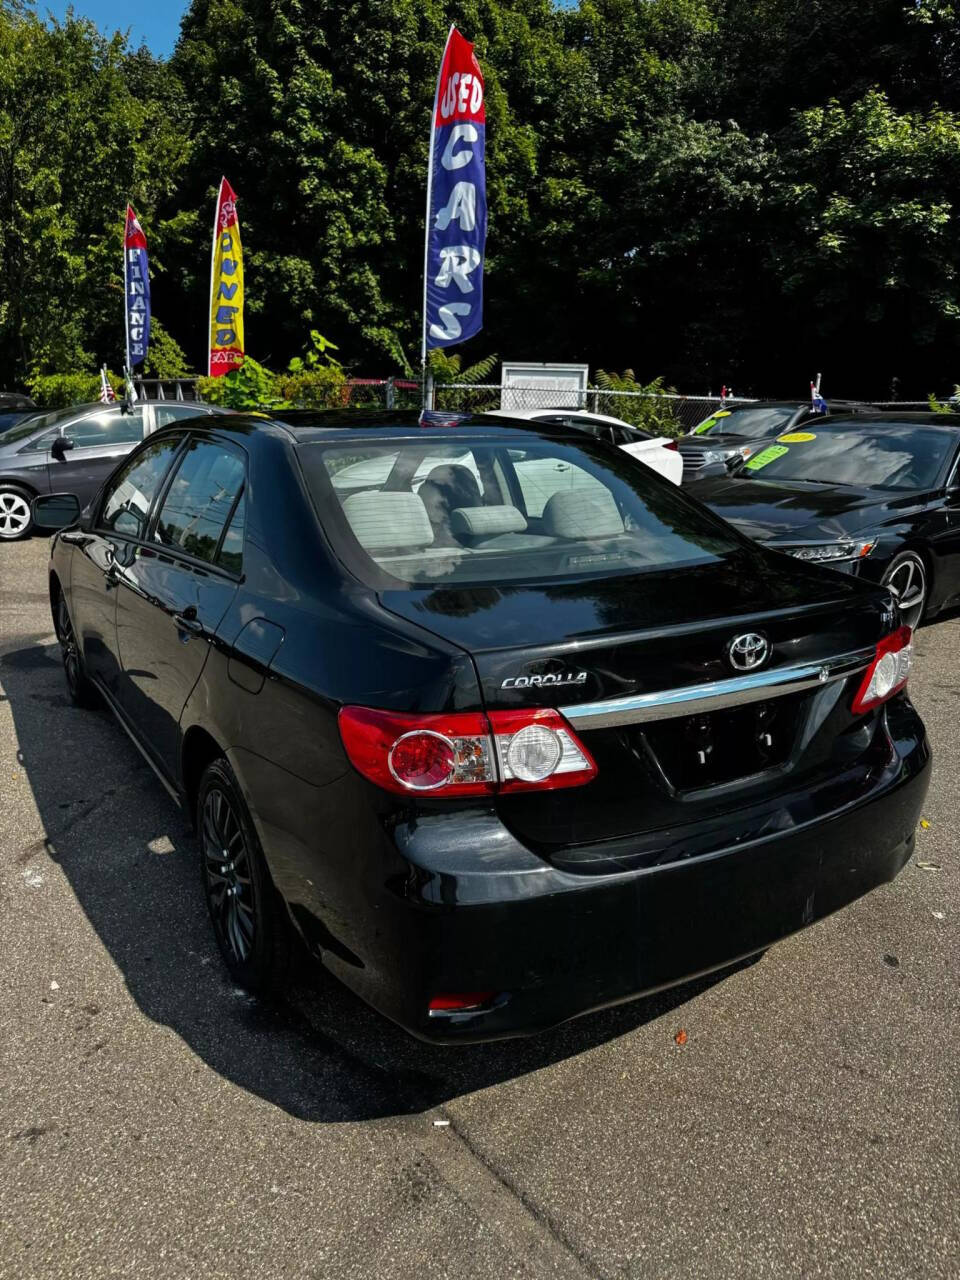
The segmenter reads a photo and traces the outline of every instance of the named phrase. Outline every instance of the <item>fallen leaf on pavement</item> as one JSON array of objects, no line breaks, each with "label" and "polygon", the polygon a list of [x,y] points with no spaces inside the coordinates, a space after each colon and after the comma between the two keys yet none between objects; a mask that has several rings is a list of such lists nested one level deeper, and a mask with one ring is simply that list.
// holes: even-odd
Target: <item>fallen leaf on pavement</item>
[{"label": "fallen leaf on pavement", "polygon": [[683,1046],[687,1041],[688,1037],[686,1031],[682,1029],[677,1031],[674,1037],[676,1044]]}]

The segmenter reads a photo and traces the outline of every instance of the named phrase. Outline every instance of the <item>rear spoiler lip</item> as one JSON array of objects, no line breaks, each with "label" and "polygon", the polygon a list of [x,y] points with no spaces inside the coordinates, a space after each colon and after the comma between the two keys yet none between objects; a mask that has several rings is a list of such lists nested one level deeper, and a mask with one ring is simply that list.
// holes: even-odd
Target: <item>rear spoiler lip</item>
[{"label": "rear spoiler lip", "polygon": [[874,658],[875,646],[829,659],[790,667],[767,669],[723,680],[613,699],[561,707],[560,712],[576,729],[590,729],[663,720],[719,710],[817,688],[865,670]]}]

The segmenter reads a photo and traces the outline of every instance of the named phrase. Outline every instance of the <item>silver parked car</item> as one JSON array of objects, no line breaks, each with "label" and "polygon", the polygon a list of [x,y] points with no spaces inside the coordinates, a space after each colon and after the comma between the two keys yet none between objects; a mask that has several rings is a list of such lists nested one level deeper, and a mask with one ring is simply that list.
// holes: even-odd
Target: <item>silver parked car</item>
[{"label": "silver parked car", "polygon": [[31,502],[35,496],[52,492],[76,494],[82,508],[89,503],[120,460],[148,435],[164,425],[223,410],[192,401],[142,401],[128,407],[125,403],[76,405],[65,409],[35,412],[0,434],[0,540],[12,540],[28,535],[32,526]]}]

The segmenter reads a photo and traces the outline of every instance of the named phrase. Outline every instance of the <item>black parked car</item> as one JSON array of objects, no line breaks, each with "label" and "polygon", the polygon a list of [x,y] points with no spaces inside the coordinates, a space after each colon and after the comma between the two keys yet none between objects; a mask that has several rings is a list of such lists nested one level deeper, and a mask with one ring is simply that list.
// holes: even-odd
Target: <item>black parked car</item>
[{"label": "black parked car", "polygon": [[923,413],[900,415],[878,413],[857,419],[825,419],[803,432],[785,435],[751,457],[733,478],[706,481],[696,490],[697,497],[748,535],[801,559],[821,563],[889,587],[897,598],[904,620],[914,629],[960,595],[960,416]]},{"label": "black parked car", "polygon": [[32,528],[31,503],[34,496],[52,491],[74,493],[85,507],[121,459],[154,430],[170,423],[217,411],[214,407],[186,401],[143,401],[129,407],[125,403],[80,405],[46,412],[35,411],[0,435],[0,540],[11,540],[26,536]]},{"label": "black parked car", "polygon": [[[683,482],[689,483],[710,477],[722,476],[739,467],[742,461],[758,448],[759,442],[798,429],[804,424],[823,420],[824,413],[808,400],[756,401],[745,403],[729,403],[712,414],[677,442],[684,463]],[[827,413],[844,415],[875,412],[871,406],[856,401],[829,401]]]},{"label": "black parked car", "polygon": [[[763,550],[654,473],[578,431],[480,418],[423,428],[413,413],[286,414],[283,422],[236,415],[163,430],[133,453],[78,522],[52,540],[49,593],[71,695],[82,705],[102,696],[199,829],[203,883],[218,944],[235,980],[262,992],[282,981],[292,927],[347,986],[420,1037],[469,1040],[515,1035],[696,975],[761,949],[895,876],[911,854],[930,758],[923,727],[904,691],[911,645],[889,592]],[[77,515],[74,498],[37,499],[37,519],[55,525]]]},{"label": "black parked car", "polygon": [[19,393],[0,392],[0,435],[36,410],[37,406],[30,398]]}]

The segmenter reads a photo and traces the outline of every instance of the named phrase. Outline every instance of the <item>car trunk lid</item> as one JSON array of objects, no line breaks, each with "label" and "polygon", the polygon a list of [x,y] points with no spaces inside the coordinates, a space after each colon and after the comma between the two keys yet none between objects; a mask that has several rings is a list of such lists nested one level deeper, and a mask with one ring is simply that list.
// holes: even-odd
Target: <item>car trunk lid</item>
[{"label": "car trunk lid", "polygon": [[[747,548],[709,565],[597,580],[387,592],[381,598],[388,608],[466,648],[472,655],[487,710],[548,706],[561,709],[598,764],[598,776],[584,788],[499,797],[501,817],[519,837],[553,859],[574,846],[662,831],[706,820],[731,803],[730,787],[790,787],[794,773],[815,764],[828,768],[836,736],[847,732],[853,722],[841,694],[867,663],[878,638],[893,626],[893,614],[884,594],[853,579]],[[731,643],[745,635],[758,636],[768,649],[755,671],[744,670],[730,654]]]}]

